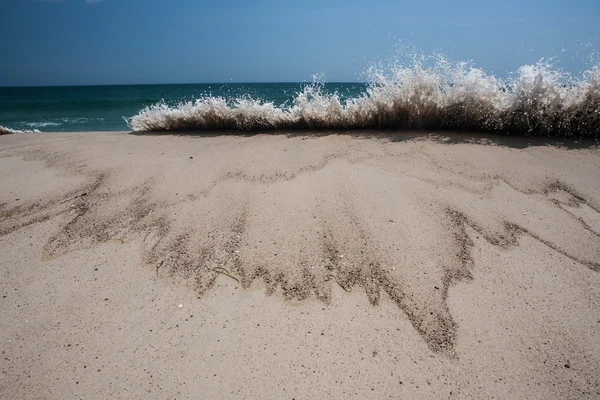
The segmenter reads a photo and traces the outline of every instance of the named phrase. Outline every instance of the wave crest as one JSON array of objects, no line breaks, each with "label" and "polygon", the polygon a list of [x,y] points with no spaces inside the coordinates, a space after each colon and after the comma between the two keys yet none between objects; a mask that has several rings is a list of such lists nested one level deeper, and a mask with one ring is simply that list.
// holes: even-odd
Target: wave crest
[{"label": "wave crest", "polygon": [[366,91],[359,97],[343,100],[338,93],[330,94],[324,92],[322,84],[316,82],[300,91],[289,106],[277,106],[273,103],[245,96],[231,100],[221,97],[206,97],[172,106],[162,102],[146,107],[136,115],[125,120],[133,131],[212,130],[338,129],[359,129],[376,128],[476,130],[498,133],[562,136],[597,136],[600,131],[600,69],[595,67],[577,78],[556,69],[543,60],[534,65],[523,65],[512,78],[504,80],[488,74],[466,62],[450,63],[440,56],[430,67],[416,61],[408,67],[395,67],[387,70],[373,69],[369,71],[371,79]]},{"label": "wave crest", "polygon": [[41,133],[41,131],[37,130],[38,129],[28,130],[19,130],[13,129],[0,125],[0,135],[5,134],[11,134],[30,133]]}]

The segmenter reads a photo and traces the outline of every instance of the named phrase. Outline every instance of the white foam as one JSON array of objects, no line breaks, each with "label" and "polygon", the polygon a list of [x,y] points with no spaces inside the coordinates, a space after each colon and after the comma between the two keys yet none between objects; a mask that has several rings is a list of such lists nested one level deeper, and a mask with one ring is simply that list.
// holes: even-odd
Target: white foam
[{"label": "white foam", "polygon": [[41,131],[37,130],[38,129],[28,130],[17,130],[5,127],[0,125],[0,134],[12,134],[31,133],[41,133]]},{"label": "white foam", "polygon": [[33,122],[25,123],[25,125],[26,125],[33,128],[42,128],[50,126],[59,126],[62,124],[61,123],[45,121],[41,122]]},{"label": "white foam", "polygon": [[126,120],[131,129],[137,131],[200,130],[236,129],[241,130],[296,129],[423,128],[490,131],[499,133],[556,135],[597,136],[600,131],[600,69],[595,67],[576,78],[557,69],[543,60],[534,65],[523,65],[510,79],[500,79],[464,62],[452,63],[439,56],[430,67],[417,58],[409,66],[395,66],[385,70],[374,68],[369,71],[370,82],[364,95],[343,101],[338,94],[326,94],[319,82],[309,85],[296,95],[291,105],[278,107],[273,103],[247,97],[241,97],[228,102],[224,97],[205,97],[171,106],[161,102],[145,108],[136,115]]},{"label": "white foam", "polygon": [[87,118],[85,117],[75,117],[71,118],[63,118],[60,120],[64,123],[70,124],[77,123],[84,123],[96,121],[104,121],[105,119],[106,118],[96,117]]}]

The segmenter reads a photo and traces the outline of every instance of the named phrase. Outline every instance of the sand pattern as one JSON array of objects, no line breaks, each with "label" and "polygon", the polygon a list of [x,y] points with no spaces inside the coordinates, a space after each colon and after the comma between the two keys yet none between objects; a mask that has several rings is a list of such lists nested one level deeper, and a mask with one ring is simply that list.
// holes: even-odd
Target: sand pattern
[{"label": "sand pattern", "polygon": [[[600,183],[592,178],[600,172],[598,149],[567,150],[553,145],[520,149],[495,145],[453,144],[439,137],[396,140],[385,137],[322,136],[188,137],[164,136],[138,148],[138,143],[150,138],[127,135],[107,139],[100,135],[91,141],[108,141],[110,145],[83,148],[74,140],[53,140],[1,149],[0,157],[20,159],[27,163],[40,163],[56,172],[56,180],[75,181],[67,192],[34,193],[16,202],[5,192],[0,200],[0,236],[57,217],[62,223],[43,248],[43,258],[52,259],[108,241],[119,243],[139,241],[143,262],[159,276],[187,286],[201,296],[210,291],[219,276],[227,276],[245,288],[263,287],[267,294],[279,293],[293,302],[313,297],[330,303],[334,284],[346,291],[364,291],[371,304],[379,304],[384,296],[392,300],[407,317],[432,351],[454,357],[458,328],[447,306],[448,289],[457,282],[471,280],[473,237],[481,237],[500,250],[520,246],[520,237],[527,235],[593,272],[600,272]],[[562,169],[564,162],[575,164],[576,168]],[[187,147],[173,144],[187,140]]]}]

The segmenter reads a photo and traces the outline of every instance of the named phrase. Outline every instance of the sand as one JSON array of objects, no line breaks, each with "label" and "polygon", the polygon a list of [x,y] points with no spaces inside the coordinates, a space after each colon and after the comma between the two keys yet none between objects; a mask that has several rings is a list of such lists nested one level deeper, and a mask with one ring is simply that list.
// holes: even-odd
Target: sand
[{"label": "sand", "polygon": [[99,133],[10,134],[0,138],[0,348],[0,398],[295,398],[599,398],[600,389],[600,150],[595,143],[448,133],[405,133],[206,135]]}]

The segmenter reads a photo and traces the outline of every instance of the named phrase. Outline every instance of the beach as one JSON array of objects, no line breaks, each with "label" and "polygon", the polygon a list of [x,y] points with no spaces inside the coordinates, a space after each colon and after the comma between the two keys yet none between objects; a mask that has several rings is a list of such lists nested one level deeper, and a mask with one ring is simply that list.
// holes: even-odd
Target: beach
[{"label": "beach", "polygon": [[256,398],[269,399],[350,398],[599,398],[600,384],[600,147],[590,140],[557,140],[437,131],[402,132],[385,131],[321,132],[297,130],[283,133],[176,133],[77,132],[9,134],[0,136],[0,341],[0,398]]}]

